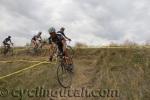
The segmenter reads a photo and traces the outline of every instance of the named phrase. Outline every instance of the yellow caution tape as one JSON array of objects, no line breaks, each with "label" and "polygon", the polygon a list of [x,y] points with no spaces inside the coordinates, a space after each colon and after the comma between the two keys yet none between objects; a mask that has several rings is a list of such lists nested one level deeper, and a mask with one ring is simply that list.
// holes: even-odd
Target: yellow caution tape
[{"label": "yellow caution tape", "polygon": [[[112,48],[148,48],[149,50],[150,46],[103,46],[101,47],[79,47],[79,49],[85,49],[89,48],[98,49],[105,48],[103,49],[107,48],[105,49],[109,48],[107,49]],[[77,47],[77,49],[78,49],[78,48]]]},{"label": "yellow caution tape", "polygon": [[45,62],[41,62],[39,63],[28,67],[15,72],[9,74],[4,76],[1,76],[0,79],[1,80],[5,78],[9,77],[22,72],[35,67],[45,63],[46,64],[47,62],[47,64],[51,62],[43,61]]},{"label": "yellow caution tape", "polygon": [[38,62],[42,62],[40,61],[35,61],[23,60],[14,60],[10,61],[0,61],[0,63],[5,63],[18,62],[36,62],[34,63]]}]

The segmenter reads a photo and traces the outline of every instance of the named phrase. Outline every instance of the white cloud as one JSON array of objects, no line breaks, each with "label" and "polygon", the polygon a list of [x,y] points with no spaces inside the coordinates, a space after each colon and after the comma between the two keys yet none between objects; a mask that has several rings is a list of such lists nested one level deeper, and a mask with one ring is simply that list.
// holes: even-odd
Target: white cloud
[{"label": "white cloud", "polygon": [[99,45],[102,44],[106,44],[111,41],[121,42],[127,39],[129,39],[139,43],[142,41],[150,40],[149,32],[150,26],[150,1],[148,0],[109,0],[23,0],[25,1],[19,0],[0,0],[0,13],[1,11],[0,20],[0,29],[1,37],[0,35],[1,42],[8,35],[12,35],[17,45],[23,45],[30,41],[35,32],[42,31],[44,32],[44,36],[48,37],[47,31],[50,26],[53,26],[57,28],[57,30],[62,26],[66,27],[66,32],[69,37],[71,37],[74,42],[83,42],[89,44]]}]

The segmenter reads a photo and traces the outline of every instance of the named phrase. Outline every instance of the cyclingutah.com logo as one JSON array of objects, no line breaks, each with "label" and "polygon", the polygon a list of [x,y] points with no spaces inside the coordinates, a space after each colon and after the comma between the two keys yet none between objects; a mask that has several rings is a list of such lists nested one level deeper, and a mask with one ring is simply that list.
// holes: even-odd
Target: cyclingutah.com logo
[{"label": "cyclingutah.com logo", "polygon": [[4,97],[8,96],[9,92],[6,88],[1,88],[0,86],[0,97]]},{"label": "cyclingutah.com logo", "polygon": [[109,97],[119,97],[119,90],[111,89],[92,89],[84,88],[86,87],[76,89],[74,88],[68,88],[52,89],[47,89],[43,87],[35,87],[37,88],[29,89],[20,89],[22,88],[12,89],[10,90],[6,88],[0,88],[0,97],[4,97],[11,96],[15,98],[20,98],[27,97],[31,98],[34,97],[38,98],[43,97],[47,98],[46,97],[58,98],[61,97],[70,97],[68,98],[75,97],[102,97],[100,98]]}]

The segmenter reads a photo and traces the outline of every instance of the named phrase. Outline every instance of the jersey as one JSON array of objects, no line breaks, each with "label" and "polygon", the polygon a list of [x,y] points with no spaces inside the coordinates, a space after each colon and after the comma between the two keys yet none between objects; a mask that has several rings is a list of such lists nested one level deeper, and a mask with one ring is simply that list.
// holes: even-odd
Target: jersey
[{"label": "jersey", "polygon": [[53,42],[57,44],[62,43],[63,38],[64,39],[62,35],[58,34],[56,34],[56,37],[52,38],[53,37],[49,37],[49,44],[53,44],[51,43]]},{"label": "jersey", "polygon": [[7,38],[2,42],[5,43],[11,42],[11,39],[10,38]]},{"label": "jersey", "polygon": [[62,35],[62,36],[66,37],[64,32],[60,31],[56,32]]},{"label": "jersey", "polygon": [[37,40],[40,38],[41,40],[41,36],[36,35],[34,36],[33,36],[32,40],[36,41]]},{"label": "jersey", "polygon": [[56,34],[56,37],[52,38],[51,36],[49,39],[49,44],[53,44],[51,43],[53,42],[57,45],[60,52],[63,53],[63,47],[62,40],[64,39],[62,35],[58,34]]}]

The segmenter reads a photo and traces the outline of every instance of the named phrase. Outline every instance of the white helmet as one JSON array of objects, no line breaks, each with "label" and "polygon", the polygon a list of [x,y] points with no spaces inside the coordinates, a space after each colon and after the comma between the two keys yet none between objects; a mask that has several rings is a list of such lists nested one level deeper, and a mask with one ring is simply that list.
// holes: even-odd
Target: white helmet
[{"label": "white helmet", "polygon": [[50,27],[48,30],[49,33],[57,32],[56,31],[54,27]]}]

